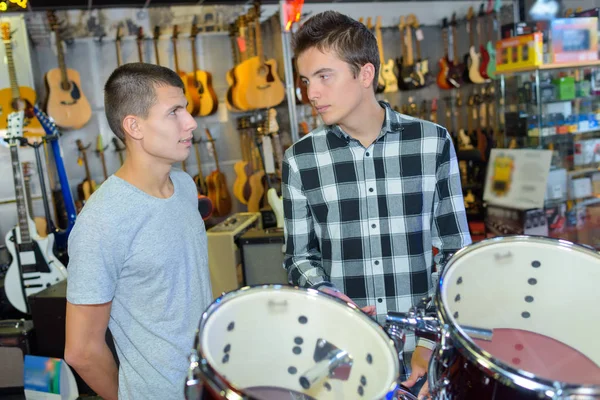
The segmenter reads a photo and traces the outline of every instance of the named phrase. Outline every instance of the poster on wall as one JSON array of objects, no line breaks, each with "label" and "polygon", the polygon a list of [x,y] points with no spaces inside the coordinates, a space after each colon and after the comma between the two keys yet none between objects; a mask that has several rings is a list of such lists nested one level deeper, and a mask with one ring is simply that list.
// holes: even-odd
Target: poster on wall
[{"label": "poster on wall", "polygon": [[484,199],[488,204],[524,210],[543,207],[547,186],[547,181],[551,163],[552,150],[522,149],[492,149],[488,166],[484,192]]}]

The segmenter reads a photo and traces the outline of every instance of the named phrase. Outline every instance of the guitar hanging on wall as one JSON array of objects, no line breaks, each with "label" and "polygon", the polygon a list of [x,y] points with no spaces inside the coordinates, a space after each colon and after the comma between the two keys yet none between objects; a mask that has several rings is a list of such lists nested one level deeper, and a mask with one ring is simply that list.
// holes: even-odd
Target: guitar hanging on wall
[{"label": "guitar hanging on wall", "polygon": [[193,72],[188,73],[188,88],[190,91],[190,96],[198,105],[199,109],[197,115],[201,116],[205,116],[213,114],[218,110],[218,99],[212,85],[212,75],[209,71],[199,70],[197,61],[196,38],[199,32],[196,22],[196,18],[195,16],[192,26],[190,36],[192,55]]},{"label": "guitar hanging on wall", "polygon": [[12,50],[11,29],[9,22],[4,22],[1,24],[2,40],[4,44],[9,77],[10,81],[10,88],[0,90],[0,130],[5,130],[7,127],[7,121],[5,115],[14,111],[24,111],[24,131],[26,137],[28,133],[43,134],[42,128],[39,122],[34,116],[33,107],[37,100],[37,95],[33,88],[18,85],[16,69],[15,68]]},{"label": "guitar hanging on wall", "polygon": [[54,235],[50,234],[45,238],[39,237],[36,232],[35,225],[31,219],[27,207],[22,178],[22,173],[18,150],[19,145],[23,139],[23,111],[11,113],[8,117],[8,132],[5,140],[9,143],[17,204],[18,225],[7,233],[5,242],[8,250],[12,257],[12,261],[6,274],[5,281],[5,289],[8,300],[18,311],[28,314],[30,313],[27,297],[67,278],[67,272],[65,266],[53,255]]},{"label": "guitar hanging on wall", "polygon": [[81,89],[81,81],[79,73],[72,69],[68,69],[66,65],[62,42],[59,32],[59,25],[53,11],[48,11],[48,20],[52,30],[55,34],[59,67],[49,70],[45,76],[45,80],[48,96],[46,102],[46,111],[54,120],[57,125],[63,128],[72,129],[78,129],[84,126],[90,119],[92,114],[90,105],[85,95]]}]

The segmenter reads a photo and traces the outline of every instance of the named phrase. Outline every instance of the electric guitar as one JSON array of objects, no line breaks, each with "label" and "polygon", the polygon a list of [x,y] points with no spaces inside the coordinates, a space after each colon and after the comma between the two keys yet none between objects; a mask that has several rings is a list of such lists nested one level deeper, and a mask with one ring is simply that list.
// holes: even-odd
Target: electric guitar
[{"label": "electric guitar", "polygon": [[98,134],[97,139],[96,152],[99,157],[100,158],[103,172],[104,180],[105,182],[108,178],[108,175],[106,166],[106,162],[104,154],[104,151],[109,147],[103,145],[103,139],[101,134]]},{"label": "electric guitar", "polygon": [[451,28],[451,35],[453,47],[452,55],[452,61],[450,64],[447,79],[450,84],[458,89],[462,84],[462,79],[463,73],[465,66],[459,63],[458,58],[458,37],[456,33],[456,14],[454,13],[451,20],[450,24]]},{"label": "electric guitar", "polygon": [[89,168],[87,157],[87,150],[90,146],[85,147],[80,139],[77,139],[76,142],[80,155],[78,162],[84,166],[85,170],[85,177],[82,182],[78,185],[77,190],[80,202],[81,202],[81,208],[90,197],[97,188],[96,182],[91,178],[91,174]]},{"label": "electric guitar", "polygon": [[81,89],[81,81],[79,73],[72,69],[68,69],[66,65],[62,44],[62,40],[59,34],[59,25],[52,11],[48,11],[48,19],[51,27],[55,34],[59,68],[52,69],[47,72],[45,76],[45,81],[47,88],[48,97],[46,103],[46,111],[54,120],[57,125],[63,128],[78,129],[82,127],[90,120],[92,113],[90,105],[85,95]]},{"label": "electric guitar", "polygon": [[497,13],[499,12],[501,5],[501,0],[495,0],[494,4],[494,8],[490,11],[491,17],[491,21],[488,21],[488,37],[487,50],[490,58],[486,70],[487,74],[490,79],[496,79],[496,52],[495,47],[494,32],[496,31],[495,27],[497,24]]},{"label": "electric guitar", "polygon": [[[487,70],[488,64],[490,60],[490,56],[485,46],[481,42],[480,38],[480,50],[481,60],[479,72],[482,77],[487,80],[489,77],[487,74]],[[482,25],[481,20],[486,18],[485,17],[484,4],[481,4],[477,18],[478,30],[480,32],[482,31],[481,27]]]},{"label": "electric guitar", "polygon": [[6,130],[7,126],[6,113],[24,110],[24,131],[25,136],[29,136],[29,132],[35,135],[43,134],[42,128],[39,122],[34,116],[33,105],[36,104],[37,95],[33,88],[18,85],[17,77],[12,50],[11,29],[9,21],[1,23],[2,38],[5,48],[7,66],[10,83],[10,88],[0,89],[0,130]]},{"label": "electric guitar", "polygon": [[447,80],[451,62],[449,60],[448,30],[448,23],[447,18],[443,18],[442,32],[445,55],[438,61],[439,67],[439,72],[437,76],[436,81],[437,85],[442,89],[451,89],[452,85]]},{"label": "electric guitar", "polygon": [[423,87],[429,86],[433,81],[429,68],[429,62],[426,58],[422,58],[420,43],[423,39],[423,34],[420,28],[420,24],[416,15],[410,14],[407,19],[409,24],[411,25],[415,33],[415,48],[417,57],[417,61],[415,67],[417,75],[421,78],[422,76],[422,82],[420,86]]},{"label": "electric guitar", "polygon": [[383,91],[385,93],[398,92],[398,83],[396,75],[394,73],[394,60],[392,59],[385,61],[383,44],[383,40],[381,32],[381,16],[378,16],[376,21],[375,30],[377,43],[379,52],[380,64],[379,74],[378,81],[380,85],[382,82],[385,87]]},{"label": "electric guitar", "polygon": [[[464,57],[465,71],[464,78],[472,83],[479,84],[484,83],[486,80],[481,75],[479,71],[480,63],[480,55],[477,51],[474,38],[475,32],[475,24],[473,23],[474,17],[474,11],[472,7],[470,7],[467,16],[467,25],[469,32],[470,47],[468,53]],[[477,31],[479,31],[479,23],[477,23]]]},{"label": "electric guitar", "polygon": [[7,233],[5,241],[8,250],[12,257],[12,261],[6,274],[5,281],[5,289],[8,300],[17,310],[23,313],[30,314],[30,309],[27,301],[27,297],[67,278],[67,272],[66,267],[53,255],[54,235],[50,234],[45,238],[41,238],[35,231],[35,225],[31,219],[27,208],[22,179],[22,173],[18,150],[19,145],[23,139],[23,111],[11,113],[8,117],[8,130],[6,138],[9,144],[17,204],[18,225]]}]

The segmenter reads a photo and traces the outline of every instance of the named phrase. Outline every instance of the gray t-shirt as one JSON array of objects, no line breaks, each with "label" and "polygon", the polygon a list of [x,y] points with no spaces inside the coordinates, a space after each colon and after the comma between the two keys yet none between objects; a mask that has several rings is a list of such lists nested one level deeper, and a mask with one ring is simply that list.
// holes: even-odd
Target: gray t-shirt
[{"label": "gray t-shirt", "polygon": [[125,400],[150,399],[183,399],[184,380],[188,365],[187,358],[192,348],[201,315],[212,301],[205,227],[197,208],[197,190],[190,176],[179,170],[172,170],[171,175],[175,193],[168,199],[160,199],[149,195],[116,176],[111,176],[91,197],[78,217],[69,239],[69,255],[67,300],[74,304],[100,304],[112,301],[109,327],[114,339],[120,363],[119,374],[119,399]]}]

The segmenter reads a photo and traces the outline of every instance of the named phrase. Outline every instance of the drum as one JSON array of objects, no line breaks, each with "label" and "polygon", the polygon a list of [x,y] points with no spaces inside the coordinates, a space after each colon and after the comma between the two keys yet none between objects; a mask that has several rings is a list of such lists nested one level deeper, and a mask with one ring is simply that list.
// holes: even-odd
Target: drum
[{"label": "drum", "polygon": [[315,290],[281,285],[266,285],[238,289],[217,299],[202,316],[194,348],[190,357],[190,366],[185,391],[187,400],[206,399],[369,399],[397,399],[416,400],[410,393],[403,390],[398,383],[399,375],[398,353],[392,340],[381,326],[354,306]]},{"label": "drum", "polygon": [[489,399],[600,399],[600,347],[596,342],[596,334],[600,327],[600,312],[598,306],[598,283],[600,279],[600,254],[590,249],[561,240],[537,237],[515,236],[490,239],[465,247],[451,258],[442,274],[434,300],[436,310],[433,315],[423,310],[411,310],[408,314],[392,313],[388,314],[388,324],[422,333],[437,332],[438,344],[430,363],[428,377],[431,392],[436,399],[484,400]]}]

